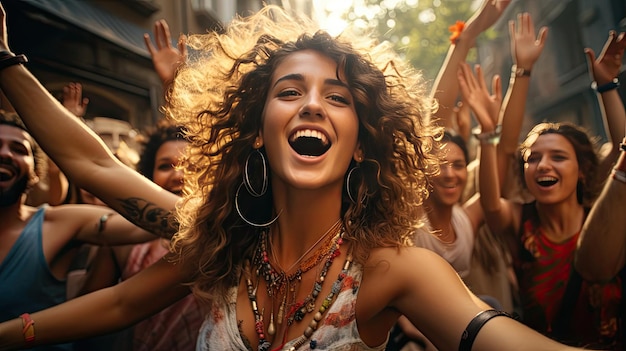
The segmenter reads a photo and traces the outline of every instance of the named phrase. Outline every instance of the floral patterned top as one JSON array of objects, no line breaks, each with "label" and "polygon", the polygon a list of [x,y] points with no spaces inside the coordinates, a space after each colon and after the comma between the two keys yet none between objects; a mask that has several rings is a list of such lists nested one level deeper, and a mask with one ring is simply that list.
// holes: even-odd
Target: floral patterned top
[{"label": "floral patterned top", "polygon": [[[376,347],[369,347],[361,339],[357,328],[355,307],[362,275],[362,267],[354,263],[349,270],[347,276],[343,279],[341,291],[321,321],[319,326],[310,339],[315,345],[315,351],[331,350],[336,351],[381,351],[385,349],[386,342]],[[201,328],[196,348],[197,351],[215,351],[230,350],[247,351],[251,350],[240,333],[237,323],[236,314],[237,287],[231,287],[230,292],[229,304],[225,306],[215,306],[207,316]],[[310,343],[308,341],[297,350],[301,351],[311,351]],[[283,350],[288,350],[296,340],[291,340],[283,346]]]}]

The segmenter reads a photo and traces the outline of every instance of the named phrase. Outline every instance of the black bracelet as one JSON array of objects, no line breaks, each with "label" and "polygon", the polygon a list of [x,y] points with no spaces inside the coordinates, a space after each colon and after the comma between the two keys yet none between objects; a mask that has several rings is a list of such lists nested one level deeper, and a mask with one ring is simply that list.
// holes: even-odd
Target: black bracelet
[{"label": "black bracelet", "polygon": [[618,145],[620,146],[620,150],[626,152],[626,144],[622,142]]},{"label": "black bracelet", "polygon": [[591,85],[592,89],[599,93],[603,93],[620,87],[620,83],[618,79],[619,78],[615,78],[610,82],[599,86],[598,87],[597,82],[593,81]]},{"label": "black bracelet", "polygon": [[0,51],[0,71],[10,66],[18,64],[23,64],[28,62],[28,60],[26,56],[22,54],[18,55],[16,55],[8,51]]},{"label": "black bracelet", "polygon": [[512,318],[514,318],[506,312],[492,309],[479,312],[470,322],[466,328],[463,332],[458,351],[471,351],[474,341],[477,335],[480,330],[484,325],[486,323],[493,318],[499,316],[506,316]]}]

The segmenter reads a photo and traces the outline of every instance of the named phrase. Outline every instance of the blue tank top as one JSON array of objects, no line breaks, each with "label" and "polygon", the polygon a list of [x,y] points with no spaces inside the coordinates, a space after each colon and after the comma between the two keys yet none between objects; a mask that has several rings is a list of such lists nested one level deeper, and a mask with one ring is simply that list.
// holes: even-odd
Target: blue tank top
[{"label": "blue tank top", "polygon": [[[66,283],[55,278],[51,272],[44,255],[42,244],[42,226],[44,221],[46,205],[39,208],[26,225],[6,257],[0,264],[0,322],[16,318],[25,312],[32,313],[57,305],[66,301]],[[39,351],[48,350],[72,350],[71,344],[61,344],[30,349]]]}]

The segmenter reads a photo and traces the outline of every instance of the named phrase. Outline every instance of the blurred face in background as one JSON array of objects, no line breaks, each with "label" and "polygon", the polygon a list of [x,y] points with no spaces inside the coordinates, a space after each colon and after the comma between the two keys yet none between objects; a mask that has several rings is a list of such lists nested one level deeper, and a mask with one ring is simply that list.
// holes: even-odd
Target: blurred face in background
[{"label": "blurred face in background", "polygon": [[187,145],[186,141],[179,140],[165,141],[159,148],[156,153],[152,181],[163,188],[177,195],[182,196],[183,180],[183,171],[175,167],[179,165]]},{"label": "blurred face in background", "polygon": [[444,149],[445,155],[444,160],[440,165],[440,174],[432,179],[432,192],[427,201],[433,206],[452,206],[459,202],[467,182],[468,175],[467,164],[463,150],[459,146],[452,142],[447,142]]},{"label": "blurred face in background", "polygon": [[39,180],[35,173],[35,161],[30,137],[27,132],[20,128],[9,125],[0,125],[0,206],[9,206],[18,203],[27,190],[28,186]]}]

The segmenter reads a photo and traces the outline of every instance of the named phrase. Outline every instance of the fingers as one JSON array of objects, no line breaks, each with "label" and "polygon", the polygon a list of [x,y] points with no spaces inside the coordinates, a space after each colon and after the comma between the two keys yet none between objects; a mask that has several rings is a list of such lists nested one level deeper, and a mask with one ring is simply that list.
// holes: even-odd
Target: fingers
[{"label": "fingers", "polygon": [[513,42],[515,37],[516,31],[516,24],[514,20],[509,20],[508,23],[509,31],[509,35],[512,42]]},{"label": "fingers", "polygon": [[144,36],[144,42],[148,51],[152,57],[156,51],[156,50],[151,41],[149,34],[145,33]]},{"label": "fingers", "polygon": [[593,67],[593,63],[595,62],[595,54],[593,50],[589,48],[585,48],[584,51],[586,55],[588,62],[590,65],[590,67]]},{"label": "fingers", "polygon": [[492,88],[493,94],[498,100],[502,100],[502,90],[501,77],[497,74],[495,74],[492,79]]},{"label": "fingers", "polygon": [[477,64],[473,67],[475,67],[476,76],[477,84],[479,88],[485,91],[487,91],[486,83],[485,82],[482,69],[480,65],[478,64]]},{"label": "fingers", "polygon": [[460,66],[459,67],[457,73],[457,78],[459,82],[459,88],[463,97],[467,97],[469,94],[469,88],[468,83],[466,77],[466,72],[465,72],[468,68],[467,63],[463,62],[458,65]]},{"label": "fingers", "polygon": [[155,36],[156,36],[155,40],[159,49],[166,48],[171,46],[171,36],[169,26],[165,20],[159,20],[155,22]]},{"label": "fingers", "polygon": [[545,27],[541,27],[538,34],[536,44],[539,46],[543,47],[545,43],[545,41],[547,37],[548,32],[548,28],[544,26]]},{"label": "fingers", "polygon": [[465,92],[468,93],[477,89],[477,84],[474,77],[471,69],[467,63],[464,62],[459,65],[459,79],[460,83],[462,82],[465,87]]}]

